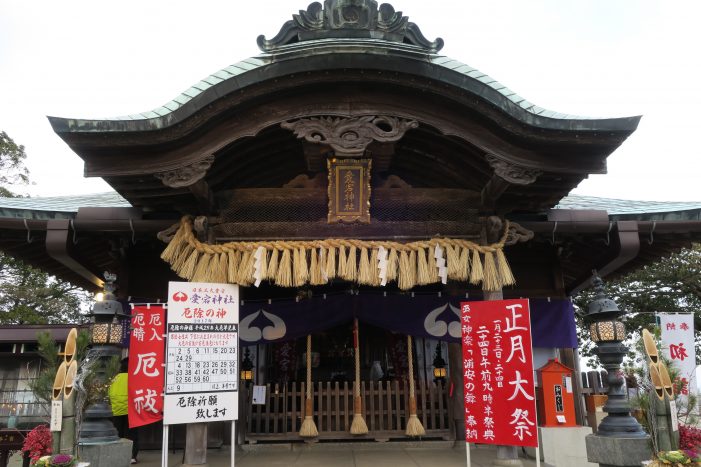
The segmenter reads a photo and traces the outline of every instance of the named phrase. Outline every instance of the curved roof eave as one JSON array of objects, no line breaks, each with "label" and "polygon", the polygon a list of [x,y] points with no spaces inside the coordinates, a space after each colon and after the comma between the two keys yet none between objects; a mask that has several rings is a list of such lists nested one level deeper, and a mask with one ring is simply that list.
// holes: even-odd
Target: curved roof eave
[{"label": "curved roof eave", "polygon": [[[368,68],[407,73],[434,80],[472,92],[523,123],[536,128],[569,131],[607,131],[632,133],[637,127],[640,116],[617,118],[596,118],[564,114],[542,108],[528,101],[494,79],[474,68],[445,56],[427,53],[419,47],[370,39],[322,39],[280,47],[277,51],[249,58],[211,74],[162,106],[147,112],[105,119],[81,119],[48,117],[55,132],[59,134],[82,133],[110,133],[152,131],[168,128],[190,117],[209,104],[224,96],[253,84],[276,79],[292,73],[314,72],[325,69],[354,68]],[[349,59],[359,55],[358,60]]]}]

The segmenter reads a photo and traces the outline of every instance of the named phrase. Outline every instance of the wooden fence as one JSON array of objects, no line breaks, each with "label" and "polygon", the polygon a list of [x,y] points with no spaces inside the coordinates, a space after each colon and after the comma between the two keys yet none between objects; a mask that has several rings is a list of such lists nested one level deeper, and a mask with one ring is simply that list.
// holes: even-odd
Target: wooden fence
[{"label": "wooden fence", "polygon": [[[361,436],[351,435],[349,431],[353,416],[353,383],[323,382],[314,383],[313,395],[314,405],[314,418],[319,434],[318,439],[342,439],[357,438],[384,441],[406,437],[404,433],[408,416],[408,399],[409,389],[407,381],[370,381],[361,383],[364,416],[369,430],[369,434]],[[245,413],[246,441],[253,443],[260,441],[302,440],[298,433],[304,416],[305,383],[288,383],[287,385],[267,384],[265,404],[253,405],[251,390],[246,398]],[[425,429],[427,438],[455,439],[451,420],[448,394],[442,384],[428,384],[416,382],[417,414]]]}]

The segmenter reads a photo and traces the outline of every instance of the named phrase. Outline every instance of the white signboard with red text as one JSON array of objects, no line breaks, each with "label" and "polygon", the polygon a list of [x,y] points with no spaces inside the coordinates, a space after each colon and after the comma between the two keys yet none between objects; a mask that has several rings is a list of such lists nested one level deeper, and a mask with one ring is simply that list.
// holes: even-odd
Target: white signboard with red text
[{"label": "white signboard with red text", "polygon": [[463,351],[464,401],[466,441],[470,443],[495,444],[517,446],[538,446],[538,437],[530,323],[529,301],[524,299],[474,302],[461,302],[462,347]]},{"label": "white signboard with red text", "polygon": [[693,314],[671,314],[661,313],[657,315],[660,320],[662,349],[664,354],[680,372],[678,385],[684,402],[689,393],[697,394],[696,367],[694,329],[694,321]]},{"label": "white signboard with red text", "polygon": [[164,425],[194,423],[238,419],[238,384],[239,378],[238,353],[239,292],[238,285],[183,282],[169,282],[166,364],[166,385],[164,405]]}]

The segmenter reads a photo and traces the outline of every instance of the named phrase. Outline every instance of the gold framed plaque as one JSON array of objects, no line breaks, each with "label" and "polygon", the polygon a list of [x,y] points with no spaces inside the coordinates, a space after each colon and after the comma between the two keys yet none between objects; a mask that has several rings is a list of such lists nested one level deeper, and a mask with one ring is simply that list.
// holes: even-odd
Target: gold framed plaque
[{"label": "gold framed plaque", "polygon": [[353,222],[370,223],[370,200],[371,188],[370,183],[371,159],[350,159],[328,158],[328,192],[329,202],[328,223],[337,223],[342,222],[349,223]]}]

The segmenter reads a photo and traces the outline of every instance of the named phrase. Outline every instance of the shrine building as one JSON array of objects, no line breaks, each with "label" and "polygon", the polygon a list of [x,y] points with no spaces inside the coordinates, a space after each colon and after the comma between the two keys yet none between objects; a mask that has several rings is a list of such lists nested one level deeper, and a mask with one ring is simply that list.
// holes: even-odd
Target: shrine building
[{"label": "shrine building", "polygon": [[[321,440],[404,440],[413,392],[426,439],[460,440],[463,435],[459,309],[461,301],[529,297],[536,368],[554,357],[573,369],[579,365],[571,295],[589,287],[593,269],[605,278],[624,274],[701,240],[701,205],[689,203],[657,207],[649,203],[637,209],[596,198],[566,196],[589,175],[606,173],[606,160],[637,128],[639,116],[601,119],[569,115],[538,107],[475,68],[440,54],[443,39],[426,38],[415,23],[388,4],[326,0],[325,4],[313,3],[284,23],[276,37],[257,37],[261,53],[211,74],[163,106],[148,112],[102,120],[49,117],[53,129],[85,163],[85,177],[101,177],[119,194],[71,198],[2,200],[0,207],[0,250],[92,292],[102,291],[104,270],[117,274],[118,297],[126,303],[167,302],[168,281],[227,282],[240,285],[240,367],[248,371],[242,387],[239,443],[301,442],[300,427],[310,409]],[[351,433],[357,374],[367,433]],[[210,424],[210,446],[228,442],[225,424]],[[158,425],[144,431],[143,448],[161,441]],[[252,403],[252,385],[266,386],[264,404]],[[306,383],[306,361],[311,362],[311,391]],[[584,409],[578,402],[575,416],[584,425]],[[174,443],[182,443],[182,434],[174,433]],[[353,361],[356,344],[361,358]],[[581,386],[574,377],[575,395]]]}]

